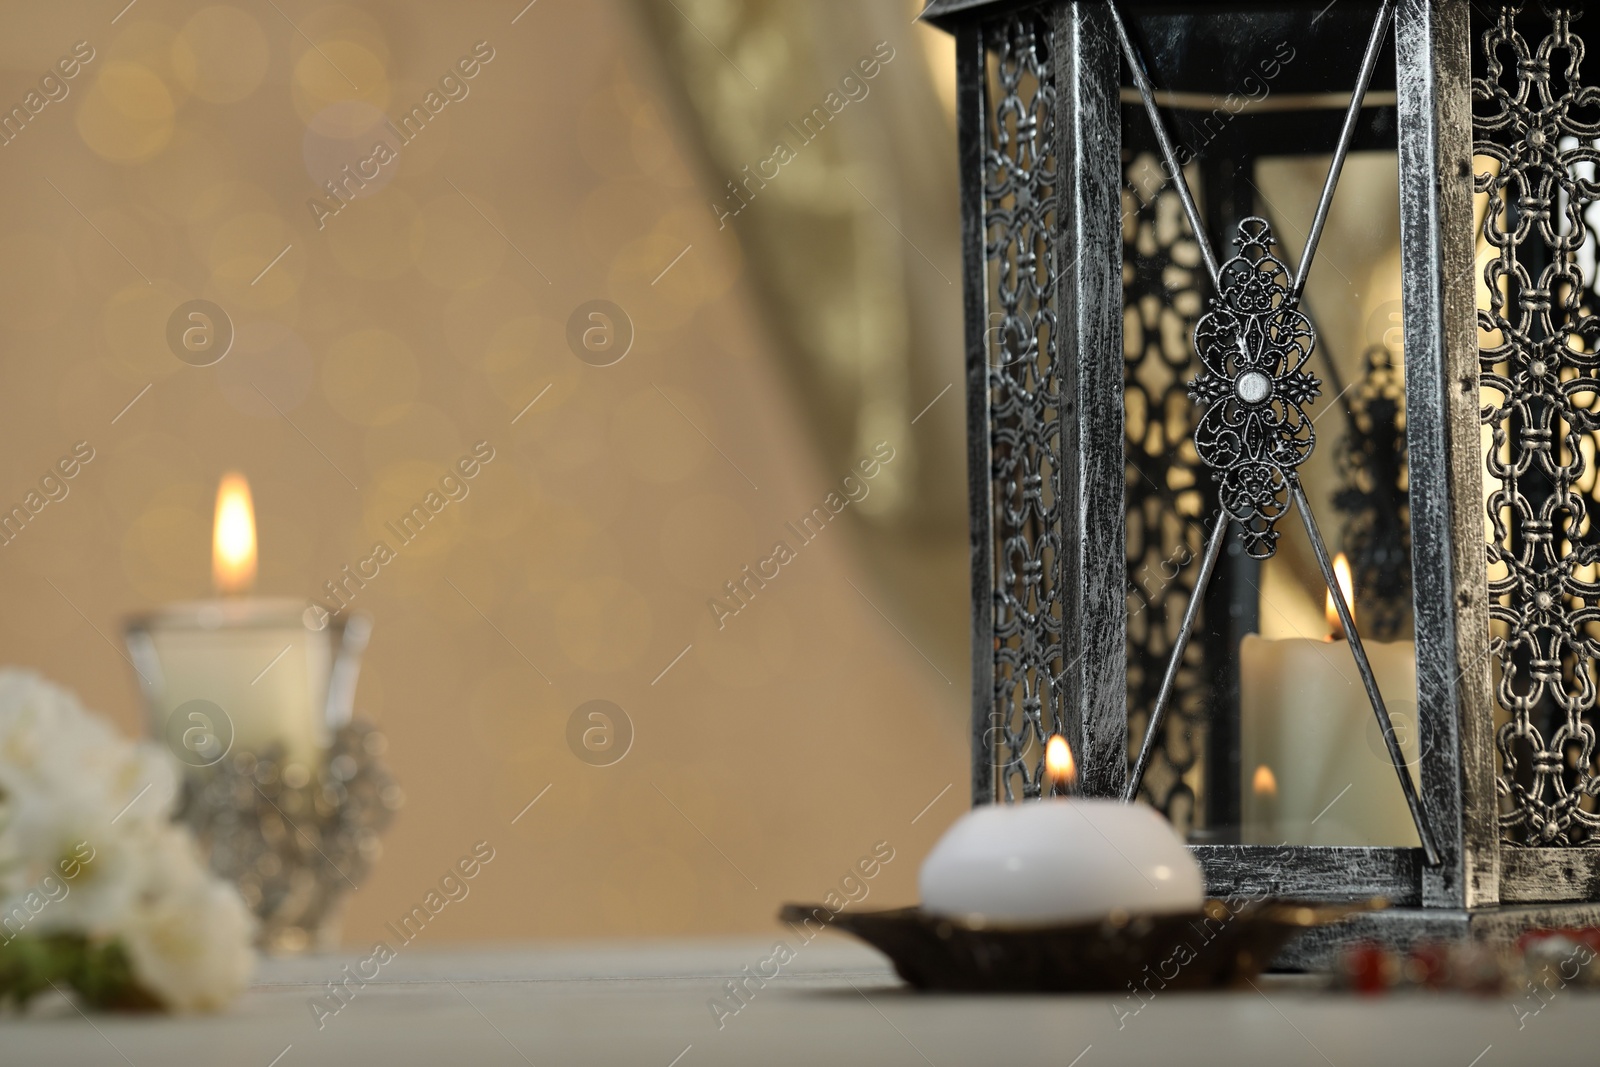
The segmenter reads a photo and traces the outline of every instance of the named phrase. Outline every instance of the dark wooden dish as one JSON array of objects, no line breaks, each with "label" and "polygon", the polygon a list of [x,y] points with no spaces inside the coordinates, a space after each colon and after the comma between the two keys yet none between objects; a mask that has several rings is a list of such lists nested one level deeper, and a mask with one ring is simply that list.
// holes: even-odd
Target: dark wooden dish
[{"label": "dark wooden dish", "polygon": [[1352,914],[1382,906],[1381,902],[1332,905],[1266,901],[1246,903],[1232,911],[1224,901],[1210,900],[1200,912],[1165,915],[1115,915],[1103,921],[1059,926],[1006,926],[968,922],[930,915],[917,908],[834,914],[822,905],[786,904],[778,914],[784,922],[839,927],[887,954],[902,978],[917,989],[964,992],[1071,992],[1217,989],[1238,986],[1259,975],[1288,941],[1310,927],[1336,922]]}]

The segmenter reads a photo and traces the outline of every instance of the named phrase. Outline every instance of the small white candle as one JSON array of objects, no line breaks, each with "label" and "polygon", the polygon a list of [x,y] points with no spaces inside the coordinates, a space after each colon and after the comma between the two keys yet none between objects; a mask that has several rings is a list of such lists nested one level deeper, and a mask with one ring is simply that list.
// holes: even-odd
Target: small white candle
[{"label": "small white candle", "polygon": [[[921,868],[920,888],[925,911],[975,923],[1049,924],[1094,921],[1118,911],[1130,914],[1177,913],[1200,910],[1204,895],[1203,877],[1187,846],[1163,817],[1145,804],[1054,795],[1031,803],[980,806],[964,814],[939,841]],[[1046,750],[1052,794],[1074,781],[1070,749],[1058,734]]]},{"label": "small white candle", "polygon": [[246,597],[257,572],[257,541],[249,487],[241,475],[228,474],[219,486],[213,544],[213,576],[219,599],[170,605],[131,623],[127,639],[140,664],[141,681],[157,732],[171,743],[182,731],[167,732],[168,718],[190,700],[210,701],[224,711],[228,723],[204,723],[202,731],[224,737],[231,731],[231,751],[263,752],[272,745],[282,745],[284,763],[310,771],[318,767],[329,742],[327,707],[332,649],[329,632],[305,625],[305,601]]},{"label": "small white candle", "polygon": [[[1419,839],[1349,645],[1340,632],[1330,596],[1327,609],[1333,635],[1324,640],[1296,639],[1271,640],[1248,634],[1241,644],[1240,768],[1246,777],[1241,799],[1242,840],[1247,844],[1419,846]],[[1363,642],[1374,676],[1393,716],[1416,692],[1415,643],[1403,642]],[[1415,764],[1418,743],[1416,723],[1396,714],[1396,735],[1409,763]],[[1349,567],[1342,553],[1335,562],[1336,576],[1354,615]]]},{"label": "small white candle", "polygon": [[[325,715],[331,651],[328,632],[308,629],[302,620],[306,603],[285,599],[252,599],[237,601],[207,601],[167,605],[143,620],[157,674],[145,687],[158,734],[164,734],[168,716],[190,700],[206,700],[224,711],[232,732],[231,750],[261,753],[274,744],[282,745],[284,764],[297,764],[309,771],[319,767],[330,737]],[[204,729],[221,733],[222,724],[208,724]]]}]

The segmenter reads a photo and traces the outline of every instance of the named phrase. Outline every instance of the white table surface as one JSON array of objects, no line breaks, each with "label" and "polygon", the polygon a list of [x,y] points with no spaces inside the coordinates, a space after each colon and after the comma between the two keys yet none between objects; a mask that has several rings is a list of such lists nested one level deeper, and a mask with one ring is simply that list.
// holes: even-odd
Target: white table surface
[{"label": "white table surface", "polygon": [[923,995],[905,990],[878,954],[830,933],[800,950],[796,959],[719,1030],[707,1004],[740,969],[770,956],[774,939],[682,943],[524,946],[448,951],[408,948],[319,1031],[309,1001],[364,952],[265,962],[254,988],[225,1015],[188,1018],[83,1017],[63,999],[41,1004],[25,1017],[0,1017],[0,1063],[7,1067],[225,1065],[232,1067],[585,1064],[661,1067],[868,1064],[880,1067],[1015,1064],[1097,1067],[1110,1064],[1363,1065],[1466,1067],[1600,1062],[1595,1016],[1600,995],[1562,989],[1538,1014],[1519,1016],[1513,999],[1410,995],[1376,999],[1311,991],[1292,980],[1267,980],[1258,992],[1160,995],[1119,1029],[1114,996],[994,997]]}]

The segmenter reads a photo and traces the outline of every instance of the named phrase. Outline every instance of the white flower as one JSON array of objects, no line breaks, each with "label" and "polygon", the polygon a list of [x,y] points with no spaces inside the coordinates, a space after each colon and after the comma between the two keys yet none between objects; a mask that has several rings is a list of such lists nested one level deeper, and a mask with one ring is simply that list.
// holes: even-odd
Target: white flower
[{"label": "white flower", "polygon": [[167,827],[157,838],[145,879],[125,927],[118,933],[141,985],[171,1009],[181,1011],[214,1010],[225,1006],[247,987],[254,969],[253,937],[255,920],[234,888],[210,875],[203,867],[187,833],[176,827]]},{"label": "white flower", "polygon": [[117,928],[139,880],[149,836],[169,821],[177,783],[170,764],[154,746],[130,744],[102,719],[85,710],[74,695],[28,671],[0,668],[0,912],[10,916],[19,902],[27,908],[27,922],[13,917],[11,933],[63,930],[97,936]]},{"label": "white flower", "polygon": [[29,933],[40,934],[54,931],[77,932],[94,937],[109,934],[123,922],[147,863],[149,830],[111,825],[100,808],[81,796],[62,797],[35,793],[18,798],[5,833],[21,856],[25,879],[5,900],[18,894],[33,893],[43,895],[51,903],[36,912],[29,923]]},{"label": "white flower", "polygon": [[0,921],[7,936],[61,932],[120,942],[128,953],[139,985],[174,1010],[212,1009],[224,1005],[247,986],[253,967],[253,919],[235,889],[208,873],[187,831],[170,821],[178,784],[171,759],[156,746],[129,742],[101,718],[84,709],[73,694],[27,671],[0,667]]}]

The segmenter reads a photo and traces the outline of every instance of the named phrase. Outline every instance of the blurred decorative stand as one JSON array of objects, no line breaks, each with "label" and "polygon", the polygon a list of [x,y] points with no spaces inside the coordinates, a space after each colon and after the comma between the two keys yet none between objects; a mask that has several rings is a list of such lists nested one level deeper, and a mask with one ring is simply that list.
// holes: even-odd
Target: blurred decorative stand
[{"label": "blurred decorative stand", "polygon": [[280,746],[257,753],[239,752],[206,770],[186,776],[178,816],[193,830],[215,873],[233,881],[262,923],[260,944],[275,955],[335,948],[345,894],[356,887],[382,852],[379,838],[403,800],[403,794],[381,759],[387,743],[383,735],[367,723],[355,719],[336,731],[322,771],[312,773],[295,764],[284,768]]}]

